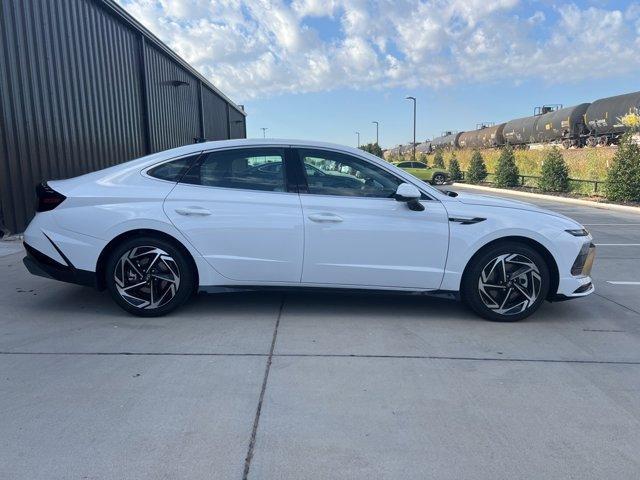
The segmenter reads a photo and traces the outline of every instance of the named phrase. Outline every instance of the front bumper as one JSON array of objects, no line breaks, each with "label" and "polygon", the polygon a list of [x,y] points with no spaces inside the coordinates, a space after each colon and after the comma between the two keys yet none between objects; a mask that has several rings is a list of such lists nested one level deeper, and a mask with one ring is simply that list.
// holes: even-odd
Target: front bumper
[{"label": "front bumper", "polygon": [[586,296],[594,292],[595,288],[591,276],[591,272],[595,256],[595,245],[589,240],[583,245],[571,268],[571,275],[561,278],[559,284],[557,294],[550,298],[551,301],[559,301]]},{"label": "front bumper", "polygon": [[29,272],[35,275],[75,284],[97,288],[97,281],[95,272],[88,271],[75,268],[70,262],[66,265],[59,262],[49,257],[31,246],[25,242],[24,245],[27,254],[22,261]]}]

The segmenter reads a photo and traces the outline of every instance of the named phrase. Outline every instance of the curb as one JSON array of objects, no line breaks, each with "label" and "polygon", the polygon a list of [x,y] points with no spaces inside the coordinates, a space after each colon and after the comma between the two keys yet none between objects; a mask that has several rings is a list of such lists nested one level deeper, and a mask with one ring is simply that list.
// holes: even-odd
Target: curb
[{"label": "curb", "polygon": [[587,206],[602,209],[629,213],[640,214],[640,207],[631,206],[597,202],[566,197],[543,194],[506,189],[482,186],[456,182],[451,185],[465,188],[487,192],[492,192],[497,194],[502,193],[530,198],[543,199],[576,205]]}]

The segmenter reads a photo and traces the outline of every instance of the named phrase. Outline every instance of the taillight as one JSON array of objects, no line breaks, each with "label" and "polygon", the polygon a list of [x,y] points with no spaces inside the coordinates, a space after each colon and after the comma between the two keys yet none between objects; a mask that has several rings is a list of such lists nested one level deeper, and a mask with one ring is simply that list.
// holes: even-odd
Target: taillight
[{"label": "taillight", "polygon": [[36,212],[46,212],[54,209],[64,201],[66,197],[60,193],[52,189],[46,182],[43,182],[36,187],[37,201]]}]

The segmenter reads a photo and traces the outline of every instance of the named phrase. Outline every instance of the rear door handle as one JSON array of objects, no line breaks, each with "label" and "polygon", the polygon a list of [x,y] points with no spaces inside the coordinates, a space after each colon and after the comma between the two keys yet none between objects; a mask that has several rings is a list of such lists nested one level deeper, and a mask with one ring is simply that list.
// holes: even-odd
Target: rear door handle
[{"label": "rear door handle", "polygon": [[188,216],[207,216],[213,213],[209,210],[204,208],[198,207],[186,207],[184,208],[179,208],[175,209],[175,212],[181,215]]},{"label": "rear door handle", "polygon": [[308,216],[309,220],[320,223],[336,223],[344,221],[340,216],[334,214],[328,213],[320,213],[318,214],[312,214]]}]

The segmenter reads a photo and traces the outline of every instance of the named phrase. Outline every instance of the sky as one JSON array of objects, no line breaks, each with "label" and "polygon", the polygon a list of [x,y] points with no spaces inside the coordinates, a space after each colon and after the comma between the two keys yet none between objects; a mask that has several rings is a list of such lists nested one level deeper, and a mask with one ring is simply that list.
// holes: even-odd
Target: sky
[{"label": "sky", "polygon": [[376,140],[374,120],[380,123],[380,145],[387,148],[412,141],[413,104],[404,98],[408,95],[417,97],[417,141],[422,141],[447,131],[472,130],[479,122],[499,122],[532,114],[535,106],[546,104],[572,105],[640,89],[640,3],[628,1],[559,2],[548,0],[286,0],[118,0],[122,6],[235,102],[244,105],[247,112],[247,137],[263,137],[262,127],[267,127],[267,137],[319,140],[356,146],[358,130],[362,144]]}]

